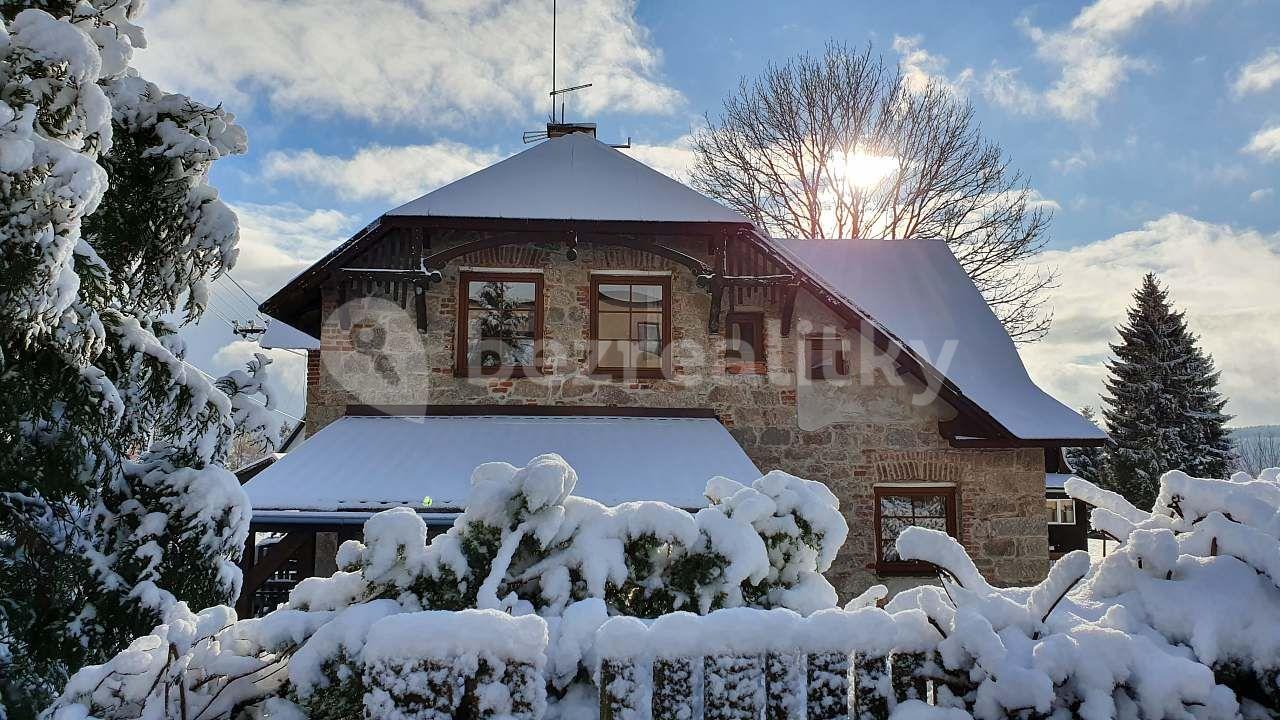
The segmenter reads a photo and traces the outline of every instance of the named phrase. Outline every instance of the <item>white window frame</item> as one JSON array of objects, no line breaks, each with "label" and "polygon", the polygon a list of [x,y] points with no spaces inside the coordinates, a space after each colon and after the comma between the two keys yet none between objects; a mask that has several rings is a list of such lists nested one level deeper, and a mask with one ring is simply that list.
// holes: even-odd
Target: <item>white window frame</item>
[{"label": "white window frame", "polygon": [[[1077,525],[1079,519],[1075,510],[1075,500],[1070,498],[1046,498],[1046,504],[1052,503],[1054,507],[1054,518],[1048,521],[1048,525]],[[1064,506],[1068,506],[1071,508],[1072,520],[1068,522],[1062,520]]]}]

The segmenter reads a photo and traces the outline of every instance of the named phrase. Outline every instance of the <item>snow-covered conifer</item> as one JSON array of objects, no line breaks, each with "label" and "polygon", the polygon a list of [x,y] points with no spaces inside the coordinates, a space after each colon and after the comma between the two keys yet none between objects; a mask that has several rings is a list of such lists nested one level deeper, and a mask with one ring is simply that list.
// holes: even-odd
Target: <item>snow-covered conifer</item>
[{"label": "snow-covered conifer", "polygon": [[[1107,486],[1105,453],[1103,447],[1066,448],[1065,455],[1073,474],[1096,484]],[[1080,412],[1083,417],[1096,425],[1097,423],[1093,408],[1086,406]]]},{"label": "snow-covered conifer", "polygon": [[1125,324],[1119,328],[1120,342],[1110,346],[1116,357],[1108,363],[1104,417],[1108,431],[1117,446],[1108,452],[1105,484],[1140,507],[1149,507],[1154,501],[1161,472],[1177,468],[1198,477],[1225,477],[1231,464],[1232,450],[1225,424],[1230,418],[1222,412],[1226,401],[1217,391],[1218,375],[1211,358],[1198,347],[1198,338],[1189,330],[1184,313],[1173,310],[1167,291],[1150,272],[1136,292]]},{"label": "snow-covered conifer", "polygon": [[[201,608],[227,601],[239,588],[239,572],[229,560],[239,553],[247,527],[247,506],[239,486],[221,464],[244,398],[228,398],[228,392],[262,393],[262,371],[250,387],[221,390],[185,363],[175,327],[162,318],[178,309],[186,320],[198,318],[207,298],[206,283],[235,262],[236,218],[206,181],[213,161],[245,150],[245,136],[230,114],[157,89],[128,66],[134,49],[146,43],[133,20],[143,4],[139,0],[50,0],[3,3],[0,34],[0,526],[0,657],[0,699],[15,718],[34,714],[84,659],[105,659],[160,620],[176,597]],[[269,422],[254,427],[269,434]]]}]

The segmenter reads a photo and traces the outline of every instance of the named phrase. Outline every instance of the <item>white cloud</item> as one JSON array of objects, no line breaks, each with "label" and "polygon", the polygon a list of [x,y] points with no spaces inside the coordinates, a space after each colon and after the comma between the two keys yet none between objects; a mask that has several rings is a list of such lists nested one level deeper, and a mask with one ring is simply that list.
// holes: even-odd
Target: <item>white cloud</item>
[{"label": "white cloud", "polygon": [[922,47],[923,37],[919,35],[913,36],[894,36],[892,48],[901,56],[899,62],[905,84],[913,92],[920,92],[932,81],[937,81],[955,95],[960,95],[966,92],[973,76],[973,70],[967,67],[953,78],[946,77],[945,71],[948,62],[945,57],[929,52]]},{"label": "white cloud", "polygon": [[385,200],[398,203],[409,201],[445,184],[496,162],[502,158],[497,152],[478,149],[459,143],[443,141],[432,144],[391,147],[379,145],[366,146],[348,158],[319,154],[312,150],[296,152],[270,152],[263,163],[264,176],[268,179],[288,178],[312,185],[333,189],[343,200]]},{"label": "white cloud", "polygon": [[684,135],[667,144],[661,145],[633,143],[631,148],[622,150],[624,153],[670,177],[683,182],[687,182],[696,157],[692,147],[692,135]]},{"label": "white cloud", "polygon": [[1243,149],[1243,151],[1258,155],[1266,161],[1280,160],[1280,125],[1274,125],[1257,132]]},{"label": "white cloud", "polygon": [[1096,152],[1088,145],[1075,151],[1051,160],[1049,165],[1059,172],[1066,174],[1082,170],[1097,161],[1098,157]]},{"label": "white cloud", "polygon": [[1149,14],[1157,10],[1176,11],[1201,3],[1206,0],[1097,0],[1079,12],[1067,27],[1056,30],[1046,30],[1033,25],[1025,16],[1017,23],[1034,43],[1037,56],[1043,61],[1058,68],[1060,76],[1047,88],[1039,92],[1019,80],[1016,70],[994,67],[983,80],[984,94],[992,101],[1008,109],[1024,113],[1034,112],[1041,106],[1068,120],[1088,120],[1093,118],[1100,103],[1136,72],[1147,72],[1153,69],[1151,62],[1124,54],[1119,46],[1120,39]]},{"label": "white cloud", "polygon": [[1251,203],[1261,203],[1273,197],[1275,190],[1271,187],[1257,189],[1251,192],[1248,197]]},{"label": "white cloud", "polygon": [[[539,0],[365,0],[355,3],[339,0],[172,0],[155,4],[141,20],[153,42],[134,61],[147,77],[169,88],[227,102],[230,107],[249,106],[253,97],[263,93],[273,106],[318,116],[338,114],[374,122],[421,126],[459,126],[494,113],[518,120],[548,110],[551,22],[549,3]],[[647,32],[634,18],[634,4],[628,0],[564,3],[560,10],[561,27],[574,29],[559,35],[557,82],[562,86],[584,82],[595,84],[569,99],[572,108],[589,117],[603,109],[644,113],[670,113],[681,105],[683,96],[660,79],[661,54],[650,44]]]},{"label": "white cloud", "polygon": [[1274,382],[1275,358],[1280,357],[1280,305],[1274,302],[1276,278],[1280,276],[1280,234],[1267,235],[1172,214],[1144,224],[1140,229],[1068,250],[1045,253],[1037,259],[1061,270],[1060,286],[1050,295],[1055,317],[1053,329],[1044,340],[1021,349],[1030,372],[1049,392],[1074,407],[1098,404],[1105,372],[1103,361],[1109,357],[1108,343],[1117,340],[1114,328],[1120,323],[1143,274],[1153,270],[1167,286],[1176,305],[1186,310],[1192,329],[1201,335],[1202,347],[1213,356],[1222,373],[1220,389],[1230,400],[1227,410],[1237,416],[1234,425],[1280,422],[1280,386]]},{"label": "white cloud", "polygon": [[1268,49],[1259,57],[1241,68],[1233,85],[1233,91],[1238,96],[1264,92],[1280,82],[1280,48],[1273,47]]},{"label": "white cloud", "polygon": [[307,209],[294,205],[267,205],[240,203],[233,206],[240,220],[239,256],[233,272],[237,280],[259,299],[263,299],[284,285],[288,280],[348,238],[358,227],[355,218],[333,209]]},{"label": "white cloud", "polygon": [[984,97],[1009,111],[1025,115],[1034,114],[1040,110],[1041,96],[1019,78],[1019,70],[1015,68],[1005,68],[994,64],[983,78],[981,90]]}]

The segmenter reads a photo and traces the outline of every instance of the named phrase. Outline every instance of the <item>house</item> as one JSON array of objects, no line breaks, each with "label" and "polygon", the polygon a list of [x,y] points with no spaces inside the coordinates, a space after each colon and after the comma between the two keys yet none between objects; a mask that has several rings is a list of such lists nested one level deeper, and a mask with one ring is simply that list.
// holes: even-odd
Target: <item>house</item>
[{"label": "house", "polygon": [[1066,480],[1073,476],[1068,473],[1045,473],[1045,501],[1047,517],[1050,558],[1055,559],[1073,550],[1088,550],[1088,520],[1089,506],[1082,501],[1069,497],[1064,488]]},{"label": "house", "polygon": [[1042,494],[1046,471],[1062,471],[1060,447],[1104,443],[1101,431],[1032,384],[1009,337],[943,242],[927,240],[790,240],[765,237],[746,218],[595,139],[592,127],[550,127],[548,140],[388,212],[299,275],[262,305],[262,311],[320,343],[309,351],[306,416],[309,438],[247,483],[257,530],[287,533],[260,565],[246,570],[248,592],[289,553],[315,552],[317,570],[331,569],[334,545],[379,509],[404,504],[418,507],[429,524],[448,525],[465,502],[470,468],[493,459],[522,464],[539,452],[558,451],[579,471],[578,493],[609,503],[648,498],[698,508],[706,480],[715,474],[746,482],[775,467],[826,484],[838,495],[852,531],[829,577],[843,595],[854,594],[874,582],[929,575],[927,569],[896,557],[892,539],[907,524],[943,529],[959,538],[988,577],[1008,585],[1042,578],[1050,559]]}]

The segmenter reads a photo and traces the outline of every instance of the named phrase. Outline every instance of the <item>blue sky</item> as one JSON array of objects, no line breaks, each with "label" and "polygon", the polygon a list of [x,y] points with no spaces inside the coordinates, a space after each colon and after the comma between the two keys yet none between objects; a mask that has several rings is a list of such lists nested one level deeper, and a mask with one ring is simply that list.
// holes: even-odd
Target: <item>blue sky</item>
[{"label": "blue sky", "polygon": [[[871,46],[914,78],[939,77],[973,103],[986,134],[1001,144],[1055,213],[1050,251],[1041,260],[1060,271],[1062,283],[1052,296],[1056,323],[1049,337],[1022,352],[1035,378],[1070,405],[1096,404],[1108,342],[1143,271],[1158,271],[1218,362],[1238,425],[1280,421],[1280,391],[1273,379],[1280,352],[1280,212],[1280,3],[1263,0],[1098,0],[1094,2],[1015,2],[631,3],[620,0],[561,0],[560,84],[596,83],[571,101],[570,117],[598,122],[602,140],[634,140],[636,156],[677,177],[688,158],[686,137],[742,77],[799,52],[819,52],[828,40]],[[227,105],[250,132],[250,153],[219,162],[212,179],[241,215],[244,251],[234,275],[259,299],[384,210],[522,148],[519,134],[545,121],[549,68],[550,0],[478,1],[181,0],[152,3],[142,22],[151,42],[134,63],[165,88]],[[242,362],[250,347],[234,343],[221,318],[213,316],[188,334],[192,361],[216,373]],[[288,410],[300,413],[301,364],[282,356]],[[226,316],[241,311],[228,289],[214,299]]]}]

